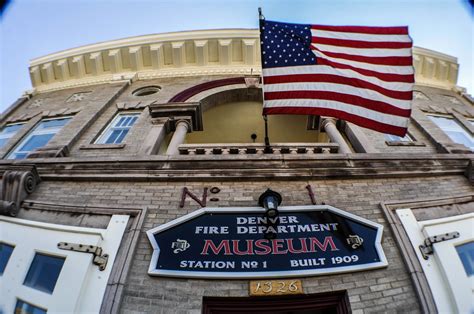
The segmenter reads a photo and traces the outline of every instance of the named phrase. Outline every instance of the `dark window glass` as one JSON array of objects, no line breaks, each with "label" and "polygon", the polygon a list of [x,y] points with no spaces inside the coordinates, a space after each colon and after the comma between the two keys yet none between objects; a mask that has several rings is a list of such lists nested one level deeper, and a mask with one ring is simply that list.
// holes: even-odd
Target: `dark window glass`
[{"label": "dark window glass", "polygon": [[47,293],[52,294],[56,283],[64,263],[64,259],[62,258],[45,255],[37,253],[34,258],[29,270],[26,278],[23,284],[33,288]]},{"label": "dark window glass", "polygon": [[11,255],[14,249],[14,247],[3,243],[0,243],[0,275],[3,275],[3,273],[5,269]]},{"label": "dark window glass", "polygon": [[35,306],[20,300],[18,300],[16,304],[14,313],[17,314],[45,314],[48,312],[47,311],[41,308],[39,308]]},{"label": "dark window glass", "polygon": [[474,274],[474,241],[472,242],[466,243],[462,245],[457,246],[456,249],[459,256],[461,260],[465,270],[468,276],[473,276]]}]

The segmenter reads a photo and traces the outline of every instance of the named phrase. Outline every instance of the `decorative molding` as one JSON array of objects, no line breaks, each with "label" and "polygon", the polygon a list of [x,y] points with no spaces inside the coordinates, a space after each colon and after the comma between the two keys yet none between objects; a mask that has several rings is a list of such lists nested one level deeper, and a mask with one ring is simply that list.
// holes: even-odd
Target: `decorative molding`
[{"label": "decorative molding", "polygon": [[41,181],[38,173],[34,165],[26,165],[22,166],[11,166],[7,168],[8,170],[3,173],[0,191],[0,214],[4,215],[13,216],[17,215],[26,197],[35,191],[36,187]]},{"label": "decorative molding", "polygon": [[265,152],[265,144],[247,143],[236,143],[232,144],[183,144],[179,146],[179,155],[246,155],[244,154],[252,155],[275,154],[298,154],[302,155],[338,153],[339,145],[336,143],[294,143],[290,144],[280,143],[272,143],[270,152]]},{"label": "decorative molding", "polygon": [[386,145],[389,146],[426,146],[426,144],[422,142],[418,141],[385,141]]},{"label": "decorative molding", "polygon": [[121,143],[123,144],[89,144],[83,145],[78,148],[81,150],[91,150],[110,149],[123,149],[125,146],[125,144]]},{"label": "decorative molding", "polygon": [[[54,180],[129,181],[131,176],[138,181],[171,181],[176,182],[187,181],[191,178],[195,180],[217,180],[230,181],[238,179],[243,182],[264,179],[293,180],[351,178],[401,178],[464,175],[472,156],[465,154],[408,154],[397,153],[387,154],[378,153],[374,154],[310,154],[216,155],[196,155],[192,156],[180,155],[174,156],[150,155],[145,159],[136,158],[136,156],[94,157],[90,159],[68,157],[64,158],[45,158],[33,160],[43,179]],[[12,164],[19,165],[32,161],[30,160],[0,160],[0,173],[9,169]]]},{"label": "decorative molding", "polygon": [[154,102],[153,100],[151,101],[132,101],[116,103],[116,106],[118,110],[126,110],[139,109],[143,109],[147,107]]},{"label": "decorative molding", "polygon": [[153,118],[170,118],[169,125],[173,131],[175,127],[177,122],[181,120],[185,120],[189,121],[193,131],[203,131],[201,104],[198,103],[170,102],[169,103],[161,104],[154,103],[149,106],[150,116]]},{"label": "decorative molding", "polygon": [[415,80],[417,85],[423,85],[450,90],[456,87],[459,65],[457,62],[457,58],[428,49],[417,47],[413,47],[413,62],[415,69]]},{"label": "decorative molding", "polygon": [[29,154],[28,154],[27,158],[54,158],[65,157],[69,156],[69,150],[67,145],[59,146],[47,146],[49,145],[42,147],[37,149]]},{"label": "decorative molding", "polygon": [[[112,82],[117,80],[117,74],[135,73],[138,79],[145,79],[165,77],[249,74],[253,69],[253,73],[259,75],[261,71],[259,36],[258,29],[226,29],[222,30],[192,31],[140,36],[104,42],[63,51],[34,59],[30,63],[30,76],[33,87],[39,92]],[[449,89],[456,87],[459,66],[456,58],[431,50],[415,47],[413,49],[417,84]],[[91,66],[86,69],[86,64]]]},{"label": "decorative molding", "polygon": [[245,77],[234,77],[236,78],[231,78],[216,80],[211,81],[196,85],[181,92],[172,97],[168,102],[184,102],[196,95],[204,91],[212,89],[223,86],[239,84],[245,84]]},{"label": "decorative molding", "polygon": [[465,175],[468,180],[471,184],[472,185],[474,185],[474,159],[471,159],[469,162],[467,169],[466,167]]},{"label": "decorative molding", "polygon": [[[257,44],[258,30],[229,29],[223,30],[196,31],[135,37],[116,41],[111,41],[68,50],[32,60],[30,67],[30,74],[33,87],[42,92],[74,86],[81,86],[112,81],[116,74],[133,72],[139,74],[141,78],[223,74],[235,73],[242,74],[249,73],[253,67],[256,71],[260,67],[257,58],[259,48]],[[103,62],[103,56],[109,59]],[[86,63],[90,66],[87,70]]]}]

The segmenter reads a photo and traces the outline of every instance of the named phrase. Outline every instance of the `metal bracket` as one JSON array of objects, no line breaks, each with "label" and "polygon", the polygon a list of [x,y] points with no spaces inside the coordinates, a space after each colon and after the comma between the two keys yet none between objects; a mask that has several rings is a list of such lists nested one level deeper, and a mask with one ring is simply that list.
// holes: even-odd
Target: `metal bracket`
[{"label": "metal bracket", "polygon": [[434,254],[433,253],[433,244],[457,238],[460,236],[459,232],[452,232],[450,233],[442,234],[429,237],[424,240],[424,244],[419,246],[419,248],[424,259],[426,260],[430,257],[428,255]]},{"label": "metal bracket", "polygon": [[93,264],[99,266],[99,270],[101,271],[105,270],[108,260],[109,254],[102,254],[103,251],[101,247],[89,245],[73,243],[59,242],[57,245],[58,249],[73,251],[80,252],[89,253],[94,256],[93,260]]}]

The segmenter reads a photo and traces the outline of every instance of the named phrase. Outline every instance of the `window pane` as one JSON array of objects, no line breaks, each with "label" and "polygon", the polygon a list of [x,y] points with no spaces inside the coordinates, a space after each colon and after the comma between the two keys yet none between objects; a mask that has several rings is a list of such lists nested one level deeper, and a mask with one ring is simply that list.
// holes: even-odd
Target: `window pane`
[{"label": "window pane", "polygon": [[45,134],[43,135],[34,135],[29,138],[24,145],[20,147],[19,151],[32,151],[37,148],[45,146],[54,135],[55,134]]},{"label": "window pane", "polygon": [[474,274],[474,241],[473,241],[456,247],[457,252],[461,260],[467,275],[469,276],[473,276]]},{"label": "window pane", "polygon": [[22,124],[13,124],[15,125],[10,125],[6,126],[2,129],[1,134],[10,133],[15,133],[24,125]]},{"label": "window pane", "polygon": [[46,310],[39,308],[23,301],[19,300],[18,300],[16,304],[14,313],[17,314],[45,314],[47,313]]},{"label": "window pane", "polygon": [[25,285],[44,292],[52,294],[56,283],[64,263],[64,259],[62,258],[45,255],[37,253],[34,258],[29,270],[26,278],[24,284]]},{"label": "window pane", "polygon": [[8,141],[11,137],[13,137],[16,133],[23,125],[24,124],[16,124],[12,125],[8,125],[4,127],[0,133],[0,148],[4,146]]},{"label": "window pane", "polygon": [[384,134],[385,139],[388,141],[395,141],[410,142],[412,141],[411,137],[407,134],[403,137],[398,136],[390,134]]},{"label": "window pane", "polygon": [[40,124],[39,128],[44,129],[57,127],[61,127],[65,125],[70,119],[71,118],[65,118],[63,119],[56,119],[44,121]]},{"label": "window pane", "polygon": [[474,139],[471,134],[470,134],[460,125],[452,118],[443,117],[437,116],[433,116],[429,115],[428,117],[439,127],[444,131],[453,142],[464,145],[474,151]]},{"label": "window pane", "polygon": [[115,117],[113,121],[109,124],[107,128],[102,135],[95,143],[102,144],[118,144],[122,143],[125,137],[138,118],[139,113],[132,113],[130,114],[120,114]]},{"label": "window pane", "polygon": [[121,143],[125,137],[128,132],[128,129],[124,129],[126,130],[122,130],[120,134],[116,140],[116,143]]},{"label": "window pane", "polygon": [[118,137],[119,139],[121,132],[122,134],[122,130],[114,130],[108,138],[105,143],[107,144],[111,144],[120,143],[120,141],[118,141]]},{"label": "window pane", "polygon": [[125,122],[127,118],[127,116],[121,116],[118,120],[118,121],[115,126],[116,127],[120,127],[125,125]]},{"label": "window pane", "polygon": [[3,275],[4,271],[6,267],[10,257],[14,249],[14,247],[3,243],[0,243],[0,275]]}]

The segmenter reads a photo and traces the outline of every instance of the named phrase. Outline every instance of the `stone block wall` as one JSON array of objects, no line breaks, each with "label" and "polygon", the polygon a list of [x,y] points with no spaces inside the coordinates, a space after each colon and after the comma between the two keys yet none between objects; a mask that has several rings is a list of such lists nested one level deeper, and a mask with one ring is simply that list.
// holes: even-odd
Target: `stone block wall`
[{"label": "stone block wall", "polygon": [[[190,180],[185,182],[138,182],[130,181],[105,182],[43,181],[30,199],[36,201],[106,206],[112,208],[119,208],[123,206],[148,207],[148,212],[126,284],[121,310],[124,313],[201,313],[202,296],[227,296],[248,297],[248,280],[205,280],[152,277],[147,274],[152,252],[151,246],[145,234],[145,231],[194,211],[201,207],[187,196],[184,208],[179,207],[183,187],[186,187],[200,199],[205,187],[218,187],[221,192],[211,195],[219,201],[207,201],[207,207],[247,207],[256,205],[259,195],[269,187],[283,195],[282,206],[303,205],[310,205],[311,201],[305,186],[311,185],[318,204],[325,203],[378,223],[384,226],[383,240],[382,245],[389,264],[387,268],[343,274],[308,277],[301,278],[304,290],[307,294],[347,289],[352,309],[355,313],[403,312],[416,313],[420,311],[417,299],[408,273],[380,206],[381,202],[422,198],[446,197],[472,192],[472,188],[464,176],[429,177],[331,180],[279,181],[244,181],[240,182],[218,181],[201,182]],[[20,217],[28,218],[28,211],[23,210]]]}]

